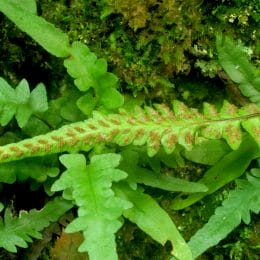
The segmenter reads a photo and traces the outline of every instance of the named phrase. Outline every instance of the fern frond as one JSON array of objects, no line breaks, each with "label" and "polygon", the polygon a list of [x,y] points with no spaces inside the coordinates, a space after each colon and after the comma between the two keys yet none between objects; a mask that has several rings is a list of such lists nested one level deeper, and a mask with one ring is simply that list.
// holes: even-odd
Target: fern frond
[{"label": "fern frond", "polygon": [[174,192],[180,192],[180,191],[188,193],[199,192],[205,192],[208,190],[206,186],[202,184],[195,182],[189,182],[189,181],[162,174],[138,165],[139,156],[138,152],[124,150],[126,151],[121,152],[123,159],[120,163],[120,168],[129,174],[127,180],[130,185],[135,185],[132,187],[136,187],[136,183],[141,183],[151,187],[154,187]]},{"label": "fern frond", "polygon": [[142,188],[138,187],[136,190],[132,190],[129,186],[121,183],[116,185],[115,192],[130,201],[134,206],[124,211],[123,215],[131,221],[136,224],[145,232],[158,242],[163,245],[169,240],[172,244],[173,249],[172,254],[176,259],[180,259],[191,260],[192,258],[191,251],[175,225],[172,220],[167,213],[158,204],[151,196],[144,193]]},{"label": "fern frond", "polygon": [[204,197],[215,192],[216,191],[227,184],[237,179],[244,174],[246,170],[252,161],[260,157],[260,146],[248,135],[246,135],[242,142],[240,147],[236,150],[229,152],[204,173],[203,177],[197,182],[203,184],[208,187],[208,191],[202,193],[200,192],[187,195],[183,193],[176,196],[172,201],[172,209],[177,210],[183,209],[195,203],[200,200]]},{"label": "fern frond", "polygon": [[86,91],[93,87],[94,94],[89,92],[80,98],[77,103],[78,107],[86,114],[90,114],[95,106],[101,106],[108,110],[114,109],[119,107],[123,104],[124,100],[123,96],[116,89],[118,81],[117,75],[107,72],[107,63],[105,59],[98,59],[94,53],[90,51],[88,47],[82,43],[78,42],[74,42],[70,46],[68,36],[52,24],[23,7],[20,2],[17,3],[8,0],[0,2],[0,10],[22,30],[28,34],[44,48],[49,52],[55,56],[65,58],[64,65],[67,69],[68,73],[75,79],[74,82],[77,87],[82,91]]},{"label": "fern frond", "polygon": [[53,178],[59,174],[59,168],[52,165],[56,162],[56,157],[54,158],[48,156],[46,157],[32,158],[28,158],[24,160],[4,163],[0,165],[0,182],[5,183],[11,184],[18,180],[23,181],[29,178],[35,179],[39,183],[45,182],[48,176]]},{"label": "fern frond", "polygon": [[217,208],[214,215],[209,219],[208,223],[203,226],[190,240],[188,244],[190,246],[194,259],[200,255],[210,247],[215,245],[221,240],[227,236],[232,230],[240,224],[242,219],[246,224],[250,224],[250,211],[251,211],[257,214],[260,210],[260,174],[256,177],[248,176],[248,180],[239,179],[236,181],[237,185],[236,189],[230,192],[229,197],[223,202],[221,207]]},{"label": "fern frond", "polygon": [[26,124],[32,114],[46,111],[48,109],[47,96],[45,88],[43,84],[38,84],[34,90],[30,93],[28,82],[24,79],[20,82],[18,86],[14,89],[2,78],[0,78],[0,109],[1,113],[0,118],[0,124],[5,125],[9,123],[14,115],[20,127],[22,127]]},{"label": "fern frond", "polygon": [[95,93],[94,95],[89,92],[83,96],[78,100],[77,104],[82,111],[86,114],[90,114],[95,106],[103,106],[107,109],[114,109],[119,107],[123,104],[124,100],[122,95],[116,90],[118,79],[116,75],[109,72],[107,72],[107,61],[104,59],[98,59],[94,53],[90,51],[88,47],[82,43],[78,42],[74,42],[70,48],[70,52],[71,56],[64,61],[64,65],[67,69],[68,73],[74,78],[75,78],[74,82],[77,87],[82,91],[86,91],[93,87]]},{"label": "fern frond", "polygon": [[40,232],[46,227],[48,226],[50,222],[56,221],[67,211],[72,207],[72,204],[60,198],[57,198],[52,201],[46,204],[43,209],[39,210],[32,210],[28,212],[22,211],[18,217],[14,217],[11,212],[9,208],[5,210],[4,220],[0,219],[0,246],[11,252],[15,252],[18,250],[16,248],[17,246],[25,248],[28,246],[27,243],[32,242],[32,238],[40,239],[42,237]]},{"label": "fern frond", "polygon": [[36,41],[42,45],[49,53],[58,57],[65,57],[69,56],[69,37],[59,29],[54,26],[53,24],[49,23],[43,18],[38,16],[31,10],[27,9],[29,5],[24,6],[20,1],[13,1],[7,0],[5,1],[0,1],[0,11],[2,12],[22,30],[32,37]]},{"label": "fern frond", "polygon": [[122,215],[123,211],[132,205],[128,202],[115,196],[111,188],[112,182],[116,182],[127,177],[127,173],[115,168],[119,165],[120,155],[114,154],[105,154],[93,156],[89,165],[86,165],[86,161],[84,156],[80,154],[72,154],[68,155],[62,155],[60,158],[61,162],[68,168],[61,176],[60,179],[55,182],[52,187],[52,191],[67,190],[71,190],[71,199],[75,200],[76,204],[79,208],[78,213],[78,217],[68,225],[65,232],[72,232],[83,231],[85,239],[78,251],[87,251],[91,259],[117,259],[115,237],[115,233],[123,224],[117,219]]},{"label": "fern frond", "polygon": [[39,156],[66,151],[76,151],[83,150],[87,151],[97,144],[115,143],[121,146],[125,146],[130,144],[137,145],[146,145],[149,156],[155,155],[162,145],[167,153],[171,153],[175,148],[178,143],[188,150],[192,148],[194,144],[202,142],[206,139],[217,139],[224,138],[233,150],[238,148],[242,140],[242,132],[246,131],[252,136],[256,143],[260,145],[260,109],[255,105],[251,104],[240,109],[226,102],[218,113],[213,105],[205,104],[204,109],[204,113],[200,113],[195,109],[189,108],[179,101],[174,101],[174,113],[163,105],[156,105],[157,110],[147,107],[144,109],[138,108],[135,113],[128,113],[122,110],[119,114],[113,114],[105,115],[98,112],[94,113],[93,118],[83,121],[64,126],[59,129],[44,135],[37,136],[30,139],[26,139],[20,142],[0,147],[0,161],[3,162],[21,159],[26,157]]}]

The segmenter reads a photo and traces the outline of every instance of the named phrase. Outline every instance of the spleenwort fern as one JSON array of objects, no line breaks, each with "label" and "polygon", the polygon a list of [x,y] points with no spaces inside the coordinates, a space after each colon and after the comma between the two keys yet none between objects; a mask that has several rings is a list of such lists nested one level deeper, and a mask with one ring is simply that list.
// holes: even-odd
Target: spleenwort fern
[{"label": "spleenwort fern", "polygon": [[27,123],[32,114],[42,113],[48,109],[47,96],[45,88],[43,84],[39,84],[33,89],[31,93],[29,87],[27,80],[22,80],[14,90],[4,79],[0,78],[0,110],[1,112],[0,117],[0,121],[1,125],[5,125],[9,123],[13,116],[15,116],[19,126],[22,127]]},{"label": "spleenwort fern", "polygon": [[64,65],[67,69],[69,74],[75,79],[74,84],[82,91],[86,91],[93,87],[95,94],[89,92],[81,97],[77,102],[79,108],[86,114],[90,114],[96,106],[102,107],[108,110],[111,110],[120,107],[123,103],[123,98],[121,94],[116,90],[118,79],[114,74],[107,72],[107,63],[105,59],[97,59],[96,55],[89,50],[87,46],[83,44],[78,42],[74,42],[70,50],[70,57],[64,61]]},{"label": "spleenwort fern", "polygon": [[142,145],[146,144],[148,153],[151,156],[157,153],[162,145],[167,153],[171,153],[178,143],[190,151],[195,143],[203,142],[206,138],[213,139],[225,138],[229,145],[234,149],[238,149],[242,139],[242,128],[250,134],[259,145],[260,141],[260,109],[252,104],[246,107],[239,109],[232,105],[226,102],[219,113],[212,105],[205,104],[203,115],[196,110],[187,108],[182,102],[174,101],[174,114],[166,107],[162,105],[157,105],[157,110],[147,107],[144,109],[137,109],[136,113],[128,113],[122,110],[120,114],[113,114],[105,115],[95,111],[93,118],[85,121],[64,126],[58,130],[26,140],[20,142],[15,144],[10,144],[0,148],[0,160],[3,162],[21,159],[27,157],[43,155],[68,151],[78,151],[83,150],[87,151],[97,144],[104,143],[113,143],[123,146],[131,144],[138,145]]},{"label": "spleenwort fern", "polygon": [[[91,259],[117,259],[115,234],[122,225],[121,216],[128,218],[154,239],[163,245],[169,240],[172,244],[172,255],[181,260],[191,260],[226,236],[240,221],[249,222],[249,211],[259,212],[259,176],[248,176],[248,180],[237,180],[238,189],[230,192],[230,196],[216,212],[206,225],[186,243],[171,219],[152,197],[145,193],[139,184],[143,184],[170,191],[186,192],[174,198],[172,208],[177,209],[185,208],[230,182],[238,178],[244,173],[251,161],[260,156],[260,120],[259,97],[259,74],[229,38],[217,37],[217,47],[220,63],[234,82],[238,83],[243,93],[255,103],[239,108],[225,101],[219,110],[205,102],[202,111],[187,107],[179,101],[173,101],[173,111],[164,105],[154,105],[154,107],[137,107],[135,111],[117,110],[124,102],[123,96],[116,90],[118,79],[114,74],[108,72],[106,60],[100,59],[83,44],[78,42],[70,44],[68,36],[48,22],[36,15],[36,5],[34,0],[13,1],[0,1],[0,10],[19,27],[50,53],[64,59],[64,64],[77,87],[83,94],[77,101],[78,108],[91,118],[84,121],[68,124],[54,131],[0,147],[0,162],[5,163],[1,169],[0,181],[6,183],[32,178],[40,182],[44,181],[47,177],[57,177],[59,169],[52,165],[52,160],[46,164],[33,157],[65,152],[75,153],[60,156],[60,161],[67,169],[52,185],[51,192],[62,191],[65,200],[59,198],[49,203],[40,211],[32,210],[15,217],[6,208],[4,219],[0,221],[0,246],[15,253],[17,246],[26,247],[31,238],[40,238],[40,232],[51,221],[56,221],[64,212],[73,206],[64,200],[72,201],[78,208],[78,217],[69,224],[65,231],[72,232],[82,231],[85,239],[79,249],[88,252]],[[47,110],[47,100],[44,86],[40,84],[30,93],[27,82],[23,79],[15,90],[0,77],[0,124],[5,125],[15,116],[20,127],[24,127],[31,115]],[[162,175],[155,165],[150,164],[152,171],[140,166],[138,149],[146,148],[149,156],[171,164],[174,156],[176,164],[184,164],[183,156],[196,162],[213,165],[197,183]],[[206,159],[198,155],[198,151],[210,152],[208,148],[213,143],[219,147],[219,154]],[[125,147],[119,154],[111,153],[112,149],[116,150],[116,145]],[[90,161],[86,155],[92,149],[97,149],[98,155],[88,154]],[[222,228],[223,218],[228,220]],[[84,154],[74,154],[80,151]]]},{"label": "spleenwort fern", "polygon": [[223,201],[222,206],[216,209],[215,214],[211,217],[206,225],[204,225],[202,229],[198,230],[196,234],[192,237],[188,244],[191,248],[193,255],[193,257],[197,257],[201,254],[208,248],[216,244],[228,234],[237,226],[239,225],[242,219],[246,224],[250,224],[250,211],[251,211],[257,214],[260,210],[260,168],[254,170],[256,176],[248,175],[247,180],[239,179],[236,181],[237,187],[235,190],[231,191],[227,199]]},{"label": "spleenwort fern", "polygon": [[251,161],[260,157],[260,147],[256,143],[250,136],[246,136],[240,146],[238,150],[235,150],[228,153],[213,166],[209,170],[205,172],[203,176],[198,182],[207,186],[209,190],[203,193],[199,192],[200,193],[191,194],[183,196],[182,193],[174,198],[173,203],[173,209],[182,209],[189,206],[198,201],[207,195],[212,193],[216,191],[220,188],[234,180],[238,178],[243,174],[244,174],[249,165]]},{"label": "spleenwort fern", "polygon": [[[191,254],[187,245],[170,218],[150,196],[143,193],[141,188],[133,190],[127,183],[119,182],[128,176],[125,172],[115,168],[119,165],[120,159],[120,155],[110,154],[97,155],[92,157],[89,165],[86,166],[86,161],[83,155],[79,154],[72,154],[70,155],[62,155],[59,160],[68,168],[51,188],[54,191],[64,190],[64,197],[75,200],[76,204],[79,208],[78,213],[78,218],[68,225],[66,232],[72,232],[83,231],[85,240],[78,250],[88,252],[91,259],[117,259],[115,239],[115,232],[119,229],[122,224],[119,218],[122,215],[134,222],[142,229],[161,244],[165,244],[169,239],[174,247],[173,254],[180,259],[191,259]],[[112,182],[117,184],[112,186]]]},{"label": "spleenwort fern", "polygon": [[116,259],[116,247],[114,233],[121,227],[122,223],[118,219],[126,208],[132,207],[130,203],[116,196],[111,188],[112,182],[117,182],[122,179],[126,178],[127,174],[119,169],[115,169],[119,164],[120,156],[115,154],[106,154],[92,157],[90,165],[86,166],[86,161],[83,155],[72,155],[64,155],[60,157],[61,162],[67,167],[67,171],[63,173],[59,180],[56,181],[52,187],[53,191],[65,190],[67,189],[71,190],[71,199],[75,200],[76,204],[79,208],[78,213],[78,217],[65,229],[69,232],[83,231],[85,238],[84,243],[80,246],[79,250],[88,252],[91,259]]},{"label": "spleenwort fern", "polygon": [[61,198],[57,198],[52,201],[48,202],[40,211],[36,210],[32,210],[28,212],[24,211],[20,212],[19,216],[13,216],[10,209],[5,210],[4,220],[0,218],[0,245],[11,252],[15,252],[17,251],[16,247],[27,247],[27,243],[32,241],[32,238],[36,238],[40,239],[42,236],[40,232],[52,222],[56,221],[67,211],[72,207],[72,204],[66,201]]}]

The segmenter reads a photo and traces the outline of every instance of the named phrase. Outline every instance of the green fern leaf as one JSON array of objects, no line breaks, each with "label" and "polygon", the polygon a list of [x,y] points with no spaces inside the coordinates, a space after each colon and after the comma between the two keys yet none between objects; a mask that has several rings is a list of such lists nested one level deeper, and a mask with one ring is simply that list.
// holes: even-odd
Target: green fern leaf
[{"label": "green fern leaf", "polygon": [[231,151],[230,147],[227,144],[227,143],[222,140],[209,140],[202,143],[200,143],[194,146],[192,150],[190,151],[185,150],[183,154],[188,160],[198,163],[208,165],[213,165],[217,163],[221,158]]},{"label": "green fern leaf", "polygon": [[195,193],[187,195],[188,194],[181,194],[175,197],[172,202],[172,207],[176,210],[182,209],[187,207],[193,204],[201,199],[206,196],[216,191],[228,183],[240,177],[245,171],[248,167],[252,160],[260,157],[260,146],[256,144],[254,140],[248,135],[246,135],[239,149],[231,152],[227,154],[208,170],[198,182],[208,187],[208,191],[201,193]]},{"label": "green fern leaf", "polygon": [[240,224],[241,219],[248,225],[250,221],[250,211],[251,211],[257,214],[260,210],[260,174],[258,174],[258,178],[252,176],[248,176],[246,180],[239,179],[236,181],[237,187],[236,189],[230,192],[229,196],[222,204],[222,206],[217,208],[214,215],[209,219],[208,223],[203,226],[190,240],[188,244],[190,246],[194,259],[200,255],[210,247],[215,245],[221,240],[227,236],[232,230]]},{"label": "green fern leaf", "polygon": [[72,204],[60,198],[57,198],[52,201],[47,203],[44,208],[39,211],[34,209],[28,212],[22,211],[18,217],[14,217],[9,209],[6,208],[4,218],[0,220],[0,246],[11,252],[17,252],[16,246],[25,248],[28,246],[27,243],[32,242],[32,238],[41,239],[41,233],[38,231],[41,231],[48,226],[50,222],[56,221],[67,211],[72,207]]},{"label": "green fern leaf", "polygon": [[25,79],[20,82],[16,89],[13,89],[4,79],[0,78],[0,108],[1,112],[0,119],[0,124],[4,125],[8,124],[14,115],[20,127],[22,127],[26,124],[33,113],[45,112],[48,108],[47,100],[47,96],[45,88],[43,84],[38,84],[34,90],[30,93],[29,85]]},{"label": "green fern leaf", "polygon": [[[36,41],[44,48],[50,53],[58,57],[68,57],[70,53],[69,52],[69,39],[67,35],[50,23],[41,17],[37,16],[32,10],[25,8],[20,1],[16,1],[16,2],[8,0],[0,1],[0,11],[2,12],[22,30],[32,37]],[[25,6],[29,8],[29,3]],[[32,2],[30,5],[32,6]]]},{"label": "green fern leaf", "polygon": [[223,107],[219,112],[211,105],[205,104],[204,113],[199,113],[196,109],[189,108],[179,101],[174,101],[174,113],[166,107],[162,105],[157,105],[157,110],[147,107],[144,109],[138,108],[136,112],[130,113],[123,110],[118,114],[103,114],[99,112],[95,112],[92,118],[82,122],[79,122],[68,125],[44,135],[37,136],[20,142],[15,144],[10,144],[0,147],[0,162],[16,160],[33,156],[38,156],[66,151],[77,151],[82,150],[87,151],[97,144],[115,143],[121,146],[125,146],[130,144],[137,145],[146,145],[149,156],[154,156],[162,146],[167,153],[172,153],[178,144],[190,151],[195,144],[207,141],[209,139],[220,139],[224,138],[232,149],[238,149],[243,139],[243,134],[245,131],[249,133],[259,146],[260,144],[260,110],[256,105],[252,104],[239,109],[233,105],[226,102]]},{"label": "green fern leaf", "polygon": [[59,168],[52,165],[56,163],[56,156],[54,157],[46,156],[48,157],[29,158],[20,161],[4,163],[0,165],[0,182],[5,183],[11,184],[18,180],[20,181],[24,181],[30,178],[34,179],[38,182],[42,182],[46,181],[47,177],[49,176],[53,178],[59,174]]},{"label": "green fern leaf", "polygon": [[[103,59],[97,59],[96,55],[92,52],[90,52],[89,48],[85,45],[79,42],[74,42],[70,50],[71,56],[70,58],[64,61],[64,65],[67,69],[68,73],[75,79],[74,84],[82,91],[87,91],[92,87],[95,91],[95,95],[90,97],[88,93],[88,102],[91,104],[95,104],[102,105],[108,109],[114,109],[120,107],[123,103],[123,96],[115,89],[117,85],[118,79],[114,74],[107,72],[107,62]],[[81,109],[81,102],[78,104]],[[83,108],[82,111],[86,111]]]},{"label": "green fern leaf", "polygon": [[68,168],[57,181],[53,184],[52,189],[54,191],[64,190],[68,189],[72,191],[72,198],[76,203],[79,208],[78,213],[78,217],[67,226],[66,231],[71,232],[83,231],[85,240],[80,246],[79,251],[87,251],[91,259],[117,259],[115,237],[115,233],[123,224],[117,219],[122,215],[123,211],[131,206],[130,203],[116,196],[111,188],[112,182],[116,182],[127,177],[125,172],[114,168],[119,165],[120,155],[112,154],[106,154],[93,156],[89,165],[86,166],[86,161],[84,156],[79,154],[71,154],[69,155],[62,155],[59,160]]},{"label": "green fern leaf", "polygon": [[123,215],[131,221],[135,223],[145,232],[158,242],[164,245],[168,240],[171,241],[173,247],[172,254],[178,259],[192,260],[191,252],[188,246],[185,241],[182,237],[174,224],[171,219],[168,215],[157,203],[153,198],[146,194],[145,195],[140,187],[133,191],[128,185],[118,184],[115,189],[117,194],[123,198],[128,200],[134,204],[132,208],[125,210]]},{"label": "green fern leaf", "polygon": [[130,150],[131,151],[125,151],[121,153],[123,155],[123,159],[120,164],[120,168],[129,174],[127,180],[131,186],[136,186],[136,183],[140,183],[144,184],[148,186],[159,188],[165,190],[176,192],[180,191],[185,192],[205,192],[208,190],[206,186],[202,184],[193,182],[189,182],[189,181],[162,174],[160,172],[156,172],[146,169],[148,168],[140,167],[138,164],[139,157],[138,153]]}]

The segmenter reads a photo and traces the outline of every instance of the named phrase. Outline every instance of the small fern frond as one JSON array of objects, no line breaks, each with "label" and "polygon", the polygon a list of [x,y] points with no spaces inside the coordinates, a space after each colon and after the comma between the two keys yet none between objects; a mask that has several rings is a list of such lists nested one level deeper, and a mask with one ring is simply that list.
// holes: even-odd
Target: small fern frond
[{"label": "small fern frond", "polygon": [[46,111],[48,109],[47,96],[45,88],[43,84],[38,84],[35,89],[33,89],[31,93],[29,87],[28,82],[24,79],[20,82],[18,86],[14,89],[2,78],[0,78],[0,109],[1,113],[0,118],[0,124],[5,125],[9,123],[14,115],[20,127],[22,127],[26,124],[33,113],[37,113]]},{"label": "small fern frond", "polygon": [[25,248],[28,247],[27,243],[32,242],[32,238],[40,239],[42,236],[40,232],[52,222],[56,221],[67,211],[72,207],[72,204],[66,201],[61,198],[57,198],[52,201],[47,203],[42,210],[32,210],[28,212],[22,211],[17,218],[13,216],[10,209],[5,210],[4,220],[0,219],[0,246],[11,252],[17,252],[16,246]]},{"label": "small fern frond", "polygon": [[156,105],[157,110],[147,107],[144,109],[138,108],[135,113],[129,113],[123,110],[118,114],[113,114],[105,115],[99,112],[95,112],[92,118],[82,122],[79,122],[64,126],[58,130],[13,144],[0,147],[0,161],[11,161],[33,156],[38,156],[66,151],[76,151],[83,150],[87,151],[97,144],[115,143],[121,146],[125,146],[130,144],[137,145],[146,145],[149,157],[155,155],[162,145],[167,153],[172,153],[178,143],[188,150],[192,149],[193,145],[209,139],[219,139],[224,138],[232,149],[238,149],[242,140],[243,134],[243,130],[247,132],[252,136],[256,143],[260,145],[260,110],[256,105],[252,104],[239,109],[233,105],[225,102],[219,113],[213,105],[205,104],[203,113],[199,113],[196,109],[189,108],[179,101],[174,101],[174,114],[170,109],[163,105]]},{"label": "small fern frond", "polygon": [[[86,114],[90,114],[95,106],[102,106],[107,109],[114,109],[119,107],[123,104],[124,100],[122,95],[116,90],[118,79],[116,75],[109,72],[107,72],[107,63],[105,59],[98,59],[94,53],[90,51],[88,47],[82,43],[78,42],[74,42],[70,48],[70,52],[71,56],[64,61],[64,65],[67,69],[68,73],[74,78],[75,78],[74,82],[77,87],[82,91],[86,91],[93,87],[95,95],[93,95],[89,92],[78,100],[77,104],[82,111]],[[87,104],[82,104],[87,102]]]},{"label": "small fern frond", "polygon": [[127,173],[115,168],[119,165],[120,155],[114,154],[105,154],[93,156],[89,165],[86,165],[86,161],[84,156],[80,154],[72,154],[68,155],[62,155],[60,158],[61,162],[68,168],[61,176],[60,179],[55,182],[52,187],[52,191],[67,190],[71,190],[71,199],[75,200],[76,205],[79,207],[78,212],[78,217],[68,225],[65,232],[73,232],[82,231],[85,238],[84,242],[80,246],[79,251],[87,251],[91,259],[117,259],[115,238],[115,234],[122,224],[118,219],[122,215],[123,211],[131,206],[130,203],[116,196],[111,188],[112,182],[116,182],[127,177]]},{"label": "small fern frond", "polygon": [[257,214],[260,210],[260,169],[258,169],[258,176],[253,177],[253,176],[248,175],[246,180],[239,179],[236,181],[237,185],[236,189],[230,192],[229,197],[223,202],[221,207],[217,208],[214,215],[209,219],[208,223],[203,226],[190,240],[188,244],[190,246],[194,259],[200,255],[210,247],[215,245],[221,240],[227,236],[232,230],[240,224],[242,219],[246,224],[250,224],[250,211],[251,211]]}]

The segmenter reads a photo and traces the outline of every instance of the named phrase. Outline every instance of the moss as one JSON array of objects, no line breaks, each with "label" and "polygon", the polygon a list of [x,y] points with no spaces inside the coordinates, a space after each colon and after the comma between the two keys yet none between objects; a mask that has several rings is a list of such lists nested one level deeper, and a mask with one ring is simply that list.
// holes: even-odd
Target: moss
[{"label": "moss", "polygon": [[[212,84],[219,75],[220,68],[217,64],[214,38],[217,31],[223,31],[235,38],[241,40],[252,49],[253,59],[257,62],[259,52],[257,48],[259,39],[259,7],[256,0],[250,1],[221,1],[207,2],[199,0],[193,1],[158,1],[154,0],[144,1],[125,1],[111,0],[95,1],[66,0],[52,1],[45,0],[37,2],[39,14],[58,26],[69,34],[71,41],[79,40],[85,43],[100,57],[107,57],[110,69],[120,77],[122,87],[124,91],[131,92],[135,95],[140,91],[149,100],[151,96],[161,100],[173,99],[179,91],[173,89],[176,84],[176,78],[191,76],[197,71],[201,77],[210,77]],[[27,57],[28,64],[33,64],[35,68],[40,68],[32,73],[39,78],[41,73],[36,74],[40,70],[48,71],[48,66],[56,66],[56,61],[48,63],[48,59],[43,51],[35,55],[39,47],[29,40],[17,29],[12,30],[12,25],[5,23],[1,30],[3,36],[1,43],[4,55],[3,60],[10,60],[10,55],[16,62],[16,66],[24,67],[23,57]],[[24,47],[20,49],[21,43],[25,41],[32,54],[32,59],[28,61],[29,56],[23,53]],[[10,74],[13,68],[18,71],[13,64],[8,68],[5,63],[5,71],[2,75]],[[11,36],[16,34],[16,40],[12,42],[4,40]]]},{"label": "moss", "polygon": [[[37,2],[39,14],[69,34],[71,42],[78,40],[85,43],[100,57],[105,57],[109,63],[109,69],[120,77],[120,85],[123,92],[135,96],[141,95],[146,97],[146,103],[159,102],[169,103],[174,98],[185,100],[189,105],[198,107],[204,101],[216,102],[225,97],[232,98],[233,93],[228,89],[229,95],[225,92],[215,50],[215,32],[224,32],[248,47],[252,50],[252,60],[259,66],[260,40],[260,7],[257,0],[232,0],[201,1],[179,0],[173,1],[163,0],[159,1],[153,0],[146,1],[130,0],[121,1],[117,0],[90,1],[72,0],[68,1],[62,0],[51,1],[47,0],[42,0]],[[72,84],[72,80],[67,77],[61,61],[48,54],[1,15],[1,33],[0,46],[1,50],[0,71],[1,76],[12,81],[15,85],[24,77],[34,84],[43,81],[50,91],[51,95],[57,95]],[[255,216],[250,226],[242,225],[220,244],[204,254],[200,259],[244,259],[256,259],[259,242],[259,222]],[[187,240],[207,219],[214,212],[214,208],[220,204],[228,187],[184,211],[172,212],[171,207],[171,200],[176,195],[156,190],[153,194],[174,219]],[[127,222],[118,234],[119,254],[122,259],[167,259],[171,248],[160,246],[133,225]],[[189,165],[186,173],[189,180],[200,166]],[[12,259],[12,255],[1,252],[1,256]]]},{"label": "moss", "polygon": [[[146,1],[126,1],[108,0],[98,1],[94,0],[88,1],[73,0],[69,1],[52,1],[44,0],[38,2],[38,13],[68,33],[71,41],[79,40],[85,43],[100,57],[106,57],[109,63],[110,70],[117,74],[120,78],[120,85],[124,92],[129,92],[136,96],[140,92],[145,96],[148,103],[152,98],[156,101],[164,102],[183,95],[183,87],[177,88],[181,79],[193,79],[194,75],[200,81],[208,80],[212,86],[217,81],[221,89],[223,84],[219,84],[218,80],[220,68],[216,60],[215,41],[215,32],[224,31],[235,38],[239,38],[252,49],[253,59],[257,64],[257,36],[259,32],[259,21],[257,13],[259,7],[251,1],[221,1],[207,2],[198,0],[194,1],[158,1],[154,0]],[[5,19],[3,23],[1,45],[3,52],[3,60],[12,60],[12,64],[1,63],[3,74],[17,82],[22,77],[31,77],[35,84],[38,78],[46,80],[46,76],[40,76],[48,74],[48,78],[55,78],[45,84],[49,85],[66,73],[60,62],[49,56],[32,41]],[[232,23],[228,19],[233,11],[236,15],[236,19]],[[246,22],[241,22],[239,17],[246,16]],[[26,69],[25,63],[33,65]],[[55,67],[57,71],[49,69]],[[20,45],[25,42],[24,46]],[[18,75],[19,79],[15,79]]]}]

